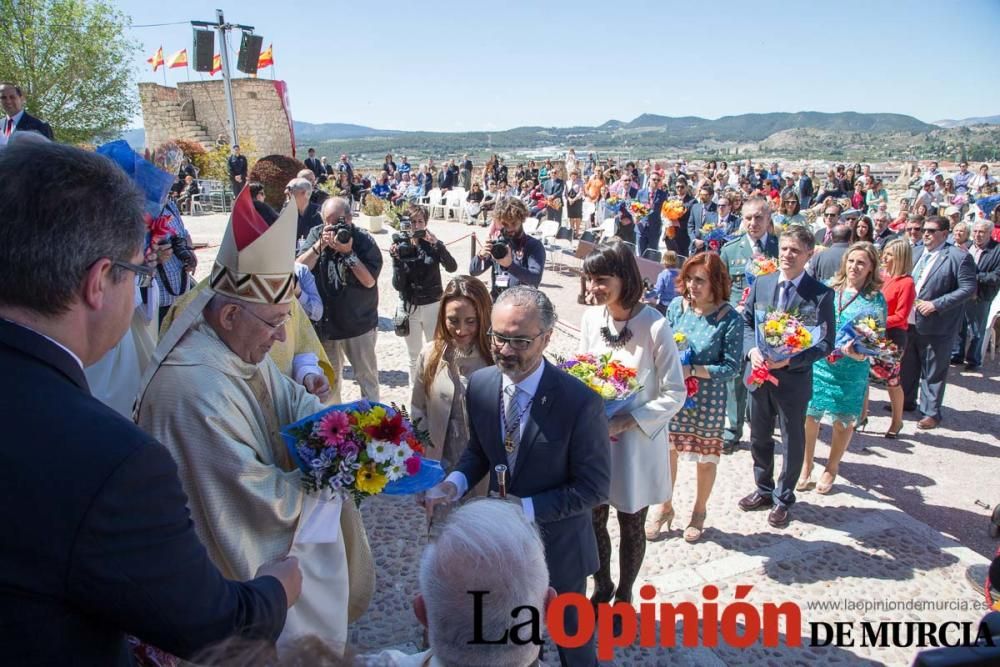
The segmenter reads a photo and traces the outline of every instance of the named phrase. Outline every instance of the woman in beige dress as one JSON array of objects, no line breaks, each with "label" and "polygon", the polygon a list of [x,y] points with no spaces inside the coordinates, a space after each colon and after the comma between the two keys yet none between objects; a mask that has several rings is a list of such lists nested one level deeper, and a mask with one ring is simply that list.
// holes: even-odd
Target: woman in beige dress
[{"label": "woman in beige dress", "polygon": [[[446,471],[453,469],[466,446],[469,438],[468,420],[465,408],[465,393],[470,375],[475,371],[493,364],[487,333],[491,316],[492,302],[488,291],[482,282],[470,276],[457,276],[449,281],[444,290],[433,340],[427,343],[418,356],[414,385],[411,397],[411,418],[420,420],[418,427],[429,431],[433,449],[427,453],[429,458],[439,458]],[[485,485],[474,490],[475,495],[485,495]]]}]

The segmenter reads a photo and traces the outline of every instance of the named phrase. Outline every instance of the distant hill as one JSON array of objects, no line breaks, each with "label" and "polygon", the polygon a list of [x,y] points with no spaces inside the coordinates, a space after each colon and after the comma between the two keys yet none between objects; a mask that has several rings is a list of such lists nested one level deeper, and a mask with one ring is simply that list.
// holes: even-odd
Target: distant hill
[{"label": "distant hill", "polygon": [[946,128],[960,127],[983,124],[996,125],[1000,125],[1000,115],[983,117],[973,117],[957,120],[953,120],[949,119],[934,121],[934,125]]},{"label": "distant hill", "polygon": [[373,136],[391,136],[400,134],[400,131],[388,130],[382,130],[360,125],[339,123],[329,123],[315,124],[306,122],[294,121],[294,128],[297,142],[310,142],[368,137]]},{"label": "distant hill", "polygon": [[814,130],[832,132],[873,134],[902,133],[924,134],[940,128],[909,116],[897,114],[842,112],[837,113],[799,112],[736,115],[712,120],[693,116],[677,117],[643,114],[630,121],[610,120],[596,127],[517,127],[505,131],[448,133],[438,132],[390,132],[349,126],[357,133],[350,137],[326,135],[315,125],[316,133],[296,137],[300,149],[307,143],[328,154],[338,152],[373,154],[390,151],[404,151],[416,154],[439,155],[457,152],[529,150],[537,151],[556,146],[575,146],[579,149],[596,150],[611,148],[652,152],[693,149],[706,144],[757,143],[776,133],[792,130]]}]

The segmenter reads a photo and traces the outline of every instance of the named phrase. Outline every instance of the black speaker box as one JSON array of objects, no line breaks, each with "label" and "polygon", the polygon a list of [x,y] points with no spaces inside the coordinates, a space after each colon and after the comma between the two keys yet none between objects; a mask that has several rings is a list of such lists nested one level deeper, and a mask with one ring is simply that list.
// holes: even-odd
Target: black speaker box
[{"label": "black speaker box", "polygon": [[243,33],[237,64],[237,69],[242,72],[249,74],[256,74],[260,54],[262,47],[262,36],[247,33]]},{"label": "black speaker box", "polygon": [[200,72],[211,72],[213,63],[214,49],[214,31],[210,30],[196,30],[194,32],[194,41],[193,45],[194,59],[194,70]]}]

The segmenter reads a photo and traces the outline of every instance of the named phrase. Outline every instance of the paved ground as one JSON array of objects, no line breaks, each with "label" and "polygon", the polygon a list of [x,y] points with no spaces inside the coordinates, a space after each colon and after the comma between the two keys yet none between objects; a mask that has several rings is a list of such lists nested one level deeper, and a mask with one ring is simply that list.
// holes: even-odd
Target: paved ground
[{"label": "paved ground", "polygon": [[[879,435],[888,427],[883,390],[872,390],[871,434],[857,434],[844,460],[835,493],[825,497],[812,493],[801,494],[788,529],[771,530],[763,513],[738,512],[735,502],[752,488],[751,458],[746,448],[721,461],[704,537],[699,544],[689,545],[679,538],[690,512],[694,485],[694,466],[681,466],[675,493],[677,524],[667,538],[649,545],[639,584],[652,583],[657,589],[656,602],[691,601],[702,607],[702,587],[710,582],[720,587],[720,610],[733,600],[736,585],[753,585],[748,601],[758,607],[767,602],[797,602],[801,607],[805,644],[813,621],[978,621],[984,612],[974,605],[978,599],[964,580],[967,566],[986,563],[997,545],[987,534],[989,511],[975,503],[1000,503],[1000,447],[997,397],[1000,393],[1000,366],[991,360],[980,373],[952,373],[942,429],[918,434],[909,420],[900,439],[892,442]],[[360,650],[390,646],[415,652],[422,633],[409,608],[416,589],[416,562],[426,538],[422,512],[405,500],[375,497],[362,508],[376,560],[379,588],[369,612],[352,627],[352,643]],[[859,647],[847,648],[786,647],[783,627],[779,648],[667,648],[618,650],[615,665],[693,664],[910,664],[915,649]],[[396,304],[388,267],[381,275],[379,358],[384,400],[410,401],[404,341],[393,335],[387,316]],[[579,283],[575,274],[547,269],[543,282],[564,324],[553,338],[550,351],[561,355],[575,351],[574,331],[583,308],[575,303]],[[203,216],[187,220],[195,239],[211,245],[198,253],[203,263],[198,274],[206,274],[225,226],[225,216]],[[431,230],[448,243],[463,269],[470,255],[469,240],[461,238],[476,228],[435,220]],[[845,601],[882,604],[881,610],[809,609],[810,603],[841,604]],[[888,606],[913,600],[951,604],[951,609],[898,610]],[[818,466],[825,462],[827,429],[817,448]],[[358,397],[356,385],[345,386],[345,400]],[[379,246],[388,248],[388,234],[378,234]]]}]

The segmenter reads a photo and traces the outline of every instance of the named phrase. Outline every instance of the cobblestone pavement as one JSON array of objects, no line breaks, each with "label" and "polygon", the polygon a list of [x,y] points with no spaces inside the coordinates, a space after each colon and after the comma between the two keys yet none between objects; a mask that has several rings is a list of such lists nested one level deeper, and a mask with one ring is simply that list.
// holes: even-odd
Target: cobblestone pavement
[{"label": "cobblestone pavement", "polygon": [[[613,665],[862,664],[909,665],[916,651],[912,648],[861,647],[861,626],[854,625],[855,647],[809,647],[810,623],[848,621],[977,621],[984,613],[964,577],[967,566],[986,563],[997,544],[987,536],[989,511],[975,504],[977,499],[991,505],[1000,500],[995,480],[1000,479],[1000,424],[997,401],[1000,367],[992,360],[982,373],[952,373],[942,429],[918,435],[910,419],[900,440],[885,440],[880,435],[888,426],[884,391],[872,389],[870,434],[857,434],[844,459],[834,493],[824,497],[812,492],[800,494],[787,529],[770,529],[764,513],[738,511],[736,501],[752,489],[752,462],[747,447],[722,459],[709,507],[704,538],[694,546],[679,538],[691,512],[695,466],[681,464],[675,489],[676,524],[665,538],[649,544],[637,586],[648,583],[656,587],[655,602],[693,602],[701,611],[705,584],[719,587],[719,611],[734,600],[736,585],[753,585],[747,600],[759,609],[765,603],[795,602],[801,606],[803,647],[788,647],[783,625],[778,648],[764,648],[759,642],[746,649],[719,647],[674,648],[618,649]],[[358,651],[392,647],[415,652],[423,634],[409,607],[417,589],[417,562],[426,539],[423,513],[410,500],[384,497],[367,500],[362,508],[379,575],[376,595],[368,612],[351,627],[351,642]],[[384,401],[410,402],[404,341],[393,335],[387,316],[397,304],[388,265],[378,280],[381,290],[379,350],[380,375]],[[548,268],[542,286],[556,304],[562,323],[549,348],[554,355],[575,352],[575,329],[583,307],[576,304],[579,282],[575,273]],[[209,242],[209,247],[199,251],[201,275],[207,273],[225,224],[224,216],[202,216],[187,220],[196,241]],[[460,238],[474,230],[483,238],[485,229],[434,220],[430,229],[447,243],[464,271],[470,255],[469,240]],[[656,632],[681,642],[683,625],[666,618]],[[915,610],[892,607],[917,600],[953,608]],[[819,470],[826,459],[828,430],[824,429],[816,451]],[[832,607],[851,604],[881,605],[868,611]],[[358,397],[356,384],[345,384],[345,401]],[[381,247],[388,248],[389,234],[375,235]],[[618,528],[613,518],[610,523],[614,544]],[[827,609],[809,608],[818,603],[829,605]],[[550,642],[546,654],[555,656]]]}]

